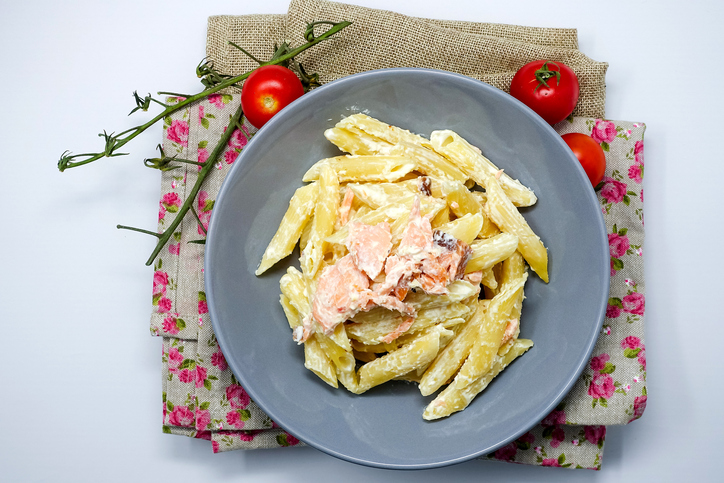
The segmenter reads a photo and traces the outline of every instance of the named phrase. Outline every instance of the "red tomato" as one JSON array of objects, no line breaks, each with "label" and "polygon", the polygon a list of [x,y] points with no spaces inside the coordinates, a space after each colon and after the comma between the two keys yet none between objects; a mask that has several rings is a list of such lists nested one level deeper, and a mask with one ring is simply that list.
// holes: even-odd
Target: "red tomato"
[{"label": "red tomato", "polygon": [[519,69],[511,81],[510,94],[531,108],[547,122],[552,125],[564,120],[572,113],[578,101],[579,95],[579,83],[576,75],[569,67],[562,63],[558,62],[540,60],[528,63]]},{"label": "red tomato", "polygon": [[274,115],[289,104],[304,94],[304,90],[301,82],[294,72],[287,68],[276,65],[266,65],[258,68],[247,78],[242,88],[241,99],[242,108],[246,117],[253,126],[260,128]]},{"label": "red tomato", "polygon": [[562,136],[562,138],[571,149],[576,157],[579,161],[587,174],[591,183],[594,188],[601,182],[605,172],[606,162],[604,152],[600,145],[589,136],[581,133],[570,133]]}]

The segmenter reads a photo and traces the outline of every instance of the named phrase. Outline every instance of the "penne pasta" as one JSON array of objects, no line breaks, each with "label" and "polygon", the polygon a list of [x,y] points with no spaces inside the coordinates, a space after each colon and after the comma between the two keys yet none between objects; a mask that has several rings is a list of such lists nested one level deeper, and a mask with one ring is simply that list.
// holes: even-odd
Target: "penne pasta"
[{"label": "penne pasta", "polygon": [[315,182],[297,189],[290,201],[289,206],[281,222],[277,231],[263,254],[260,264],[255,273],[257,276],[263,273],[279,261],[291,254],[312,216],[317,199],[317,186]]},{"label": "penne pasta", "polygon": [[423,414],[423,419],[428,420],[433,420],[448,416],[455,412],[465,409],[475,397],[478,394],[483,391],[496,376],[514,360],[533,346],[533,342],[525,339],[519,339],[512,344],[511,349],[502,357],[497,357],[491,367],[490,371],[462,390],[451,384],[434,399],[426,408]]},{"label": "penne pasta", "polygon": [[483,225],[484,221],[483,215],[479,213],[468,213],[454,220],[437,227],[437,230],[444,232],[467,244],[471,244],[475,240]]},{"label": "penne pasta", "polygon": [[504,193],[495,177],[489,176],[485,181],[485,187],[488,194],[488,200],[485,206],[489,217],[503,232],[514,234],[518,237],[518,249],[533,270],[543,281],[548,282],[547,266],[548,262],[547,251],[539,237],[533,231],[523,217]]},{"label": "penne pasta", "polygon": [[[501,170],[489,160],[483,156],[479,149],[474,147],[453,131],[446,130],[432,132],[430,140],[430,145],[434,151],[441,154],[456,163],[467,176],[481,186],[485,186],[485,178],[496,175]],[[533,191],[504,173],[499,177],[502,188],[515,206],[529,206],[534,205],[537,199]]]},{"label": "penne pasta", "polygon": [[358,389],[360,393],[397,377],[405,375],[430,362],[436,355],[440,346],[440,339],[443,328],[436,329],[404,346],[362,366],[359,371],[359,384]]},{"label": "penne pasta", "polygon": [[444,348],[427,369],[420,381],[419,388],[423,397],[432,394],[453,377],[466,359],[475,340],[489,303],[485,301],[479,301],[475,312],[470,320],[466,322],[458,333],[448,345]]},{"label": "penne pasta", "polygon": [[[398,313],[382,308],[378,308],[368,312],[361,312],[351,319],[353,323],[347,325],[347,332],[350,338],[368,345],[382,343],[384,338],[394,331],[405,318]],[[448,327],[456,324],[447,325],[446,321],[453,320],[460,324],[459,318],[467,315],[470,310],[466,305],[456,302],[445,306],[426,309],[418,311],[414,321],[405,333],[414,333],[436,324],[441,323]]]},{"label": "penne pasta", "polygon": [[335,127],[329,129],[324,132],[325,137],[342,151],[354,155],[368,155],[376,153],[380,153],[385,151],[385,146],[390,147],[389,143],[374,138],[370,136],[362,136],[352,133],[345,129]]},{"label": "penne pasta", "polygon": [[519,294],[522,290],[527,278],[527,273],[521,278],[506,286],[492,299],[481,323],[468,357],[455,378],[452,384],[461,389],[468,385],[489,371],[494,358],[503,342],[503,336],[508,323],[511,311],[517,300]]},{"label": "penne pasta", "polygon": [[415,169],[416,165],[413,159],[403,155],[385,156],[351,155],[324,159],[318,162],[309,169],[302,178],[306,182],[318,180],[325,165],[331,168],[337,176],[339,182],[370,182],[395,181],[403,177]]},{"label": "penne pasta", "polygon": [[307,278],[314,278],[322,262],[327,237],[331,234],[334,228],[339,206],[339,183],[333,170],[327,166],[323,166],[319,180],[318,195],[310,236],[307,245],[302,253],[301,261],[302,271]]},{"label": "penne pasta", "polygon": [[[291,253],[298,243],[300,251],[300,269],[291,267],[280,277],[280,302],[296,342],[304,346],[304,366],[329,385],[359,394],[393,379],[416,382],[423,397],[443,389],[424,411],[424,419],[439,419],[465,408],[509,363],[533,345],[531,341],[518,338],[528,264],[547,283],[547,250],[515,207],[536,203],[533,192],[505,174],[453,131],[435,131],[430,139],[359,113],[347,117],[323,134],[346,154],[320,160],[305,173],[303,180],[311,183],[296,190],[277,231],[262,256],[257,276]],[[486,192],[473,191],[477,182]]]},{"label": "penne pasta", "polygon": [[493,237],[475,241],[470,244],[472,251],[472,256],[466,268],[466,272],[471,272],[479,270],[486,270],[509,257],[515,252],[519,244],[517,236],[509,233],[502,233]]}]

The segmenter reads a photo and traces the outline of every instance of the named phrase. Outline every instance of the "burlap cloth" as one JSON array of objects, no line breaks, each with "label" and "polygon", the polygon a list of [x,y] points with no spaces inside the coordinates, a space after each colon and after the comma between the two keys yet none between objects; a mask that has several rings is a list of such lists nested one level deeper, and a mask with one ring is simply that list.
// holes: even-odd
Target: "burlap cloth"
[{"label": "burlap cloth", "polygon": [[[319,0],[293,0],[286,15],[216,16],[208,19],[207,54],[223,73],[236,74],[252,69],[256,64],[227,43],[233,40],[261,59],[270,57],[273,44],[285,41],[300,46],[305,25],[312,20],[349,20],[355,22],[337,37],[298,56],[308,72],[318,72],[323,83],[364,70],[403,66],[450,70],[479,79],[506,91],[514,71],[527,62],[544,58],[565,62],[579,75],[582,93],[573,120],[556,125],[557,132],[581,132],[592,135],[606,150],[607,172],[598,196],[607,225],[611,256],[611,288],[606,320],[589,365],[562,404],[530,432],[486,458],[529,464],[600,469],[606,426],[626,424],[640,417],[646,405],[644,328],[643,213],[643,138],[645,126],[641,123],[604,120],[606,63],[594,62],[577,50],[577,35],[574,29],[553,29],[414,18],[389,12]],[[292,446],[304,444],[275,425],[251,400],[233,376],[216,341],[206,306],[203,278],[203,245],[186,243],[204,236],[195,219],[188,215],[173,240],[155,262],[151,332],[163,338],[163,432],[210,440],[214,451]],[[238,93],[230,91],[191,106],[166,119],[163,138],[165,152],[204,162],[239,102]],[[202,222],[208,224],[213,204],[226,173],[255,129],[245,124],[243,133],[237,130],[194,204]],[[170,223],[199,172],[190,164],[163,174],[159,214],[159,231]]]}]

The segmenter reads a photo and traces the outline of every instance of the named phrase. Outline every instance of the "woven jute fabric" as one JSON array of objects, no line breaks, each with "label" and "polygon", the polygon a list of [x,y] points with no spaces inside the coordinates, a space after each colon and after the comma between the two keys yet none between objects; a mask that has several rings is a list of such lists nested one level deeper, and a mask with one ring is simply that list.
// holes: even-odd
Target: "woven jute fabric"
[{"label": "woven jute fabric", "polygon": [[[270,57],[272,44],[284,40],[291,45],[302,45],[306,25],[312,21],[327,20],[336,22],[347,20],[353,23],[333,39],[303,53],[297,58],[308,72],[318,72],[323,83],[363,71],[395,67],[417,67],[452,71],[478,79],[507,92],[515,72],[527,62],[542,59],[560,61],[570,66],[579,78],[581,93],[574,116],[605,117],[605,75],[608,63],[594,61],[577,50],[576,30],[572,29],[551,29],[483,23],[432,20],[406,16],[393,12],[322,0],[292,0],[285,20],[285,28],[281,27],[283,19],[276,15],[263,22],[263,16],[239,17],[212,17],[209,21],[207,55],[223,73],[238,74],[254,68],[255,63],[241,51],[230,46],[229,42],[248,42],[250,52],[266,60]],[[266,37],[283,33],[283,37]]]},{"label": "woven jute fabric", "polygon": [[273,15],[262,15],[230,16],[212,16],[208,18],[207,42],[206,49],[208,57],[220,72],[231,75],[237,75],[248,71],[256,67],[257,63],[234,46],[230,42],[240,45],[257,59],[267,60],[272,56],[274,43],[280,44],[284,41],[287,16],[283,14]]}]

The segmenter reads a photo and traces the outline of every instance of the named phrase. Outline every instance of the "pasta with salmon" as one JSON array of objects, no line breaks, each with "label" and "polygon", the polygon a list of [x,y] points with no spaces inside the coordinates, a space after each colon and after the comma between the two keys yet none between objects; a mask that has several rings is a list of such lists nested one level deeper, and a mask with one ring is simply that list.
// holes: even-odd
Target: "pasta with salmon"
[{"label": "pasta with salmon", "polygon": [[422,415],[425,420],[439,419],[464,409],[501,371],[533,346],[532,340],[518,339],[528,265],[544,282],[548,282],[547,250],[517,208],[534,204],[537,199],[533,191],[505,173],[454,131],[433,131],[429,139],[362,114],[353,114],[326,131],[324,136],[345,154],[317,161],[303,176],[304,186],[296,191],[278,229],[266,249],[256,272],[259,276],[300,246],[300,268],[290,267],[280,280],[280,302],[291,328],[293,340],[304,346],[305,366],[327,384],[359,394],[393,379],[417,382],[422,396],[434,396]]}]

